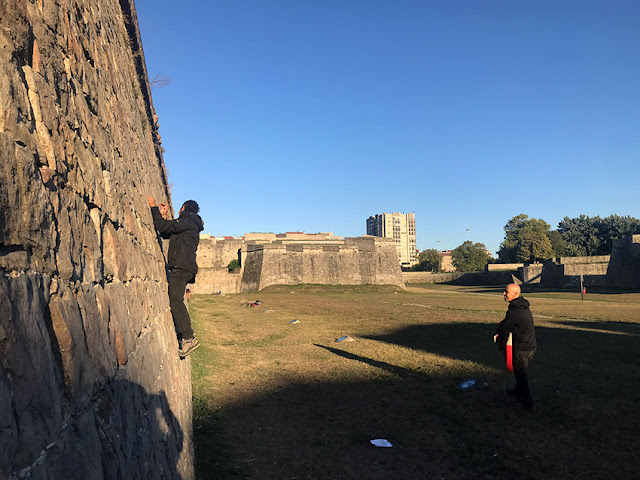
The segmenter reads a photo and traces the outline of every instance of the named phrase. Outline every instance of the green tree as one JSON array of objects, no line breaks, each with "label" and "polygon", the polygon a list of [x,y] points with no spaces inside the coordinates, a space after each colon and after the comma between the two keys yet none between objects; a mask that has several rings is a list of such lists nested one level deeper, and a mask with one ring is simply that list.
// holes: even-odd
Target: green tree
[{"label": "green tree", "polygon": [[600,255],[607,255],[611,254],[614,240],[619,239],[632,234],[640,233],[640,220],[636,218],[628,216],[620,216],[613,214],[595,223],[598,229],[598,237],[600,241],[600,245],[598,250]]},{"label": "green tree", "polygon": [[601,247],[601,242],[599,234],[599,228],[601,224],[601,217],[590,217],[582,215],[575,218],[570,218],[566,216],[558,224],[558,230],[566,243],[566,256],[583,256],[598,255]]},{"label": "green tree", "polygon": [[453,263],[458,271],[482,271],[489,260],[489,255],[487,254],[485,245],[481,243],[474,243],[470,241],[466,241],[451,252]]},{"label": "green tree", "polygon": [[414,271],[422,271],[437,272],[441,271],[441,257],[436,249],[427,249],[420,253],[418,259],[418,263],[413,268]]},{"label": "green tree", "polygon": [[566,255],[567,245],[562,236],[560,232],[556,230],[548,232],[547,236],[548,236],[552,246],[553,256],[556,257],[561,257]]},{"label": "green tree", "polygon": [[229,271],[233,271],[239,268],[240,268],[240,263],[238,259],[233,259],[228,265],[228,267],[227,267]]},{"label": "green tree", "polygon": [[504,228],[505,232],[505,238],[501,245],[498,253],[500,261],[504,263],[525,262],[531,263],[540,260],[544,260],[553,257],[553,249],[551,241],[548,235],[550,232],[550,225],[542,219],[530,218],[524,214],[520,214],[508,221]]}]

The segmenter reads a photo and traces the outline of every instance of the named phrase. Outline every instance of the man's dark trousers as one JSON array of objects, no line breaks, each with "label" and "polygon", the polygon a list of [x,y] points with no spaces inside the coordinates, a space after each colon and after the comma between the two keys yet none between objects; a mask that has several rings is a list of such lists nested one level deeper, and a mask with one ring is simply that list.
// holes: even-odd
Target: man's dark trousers
[{"label": "man's dark trousers", "polygon": [[516,397],[525,405],[533,405],[528,382],[527,368],[536,351],[519,351],[515,350],[513,358],[513,370],[516,381],[515,392]]},{"label": "man's dark trousers", "polygon": [[169,284],[169,295],[171,311],[173,318],[176,332],[179,338],[185,339],[191,339],[194,335],[189,314],[184,302],[184,296],[187,283],[193,280],[195,274],[179,268],[173,268],[170,273]]}]

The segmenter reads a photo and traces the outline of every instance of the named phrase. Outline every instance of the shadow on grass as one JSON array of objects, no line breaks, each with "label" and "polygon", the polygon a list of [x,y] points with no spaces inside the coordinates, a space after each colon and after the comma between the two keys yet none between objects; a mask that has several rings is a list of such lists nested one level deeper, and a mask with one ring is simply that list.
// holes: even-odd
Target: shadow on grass
[{"label": "shadow on grass", "polygon": [[[453,283],[445,283],[441,284],[407,284],[407,286],[418,288],[433,289],[433,285],[440,285],[456,287],[464,287],[463,293],[489,293],[502,294],[506,284],[490,285],[465,284]],[[578,286],[570,287],[549,287],[535,284],[526,284],[520,285],[524,295],[531,293],[575,293],[580,300],[580,290]],[[640,292],[640,288],[618,288],[594,286],[587,286],[587,294],[584,298],[589,298],[589,294],[618,295],[635,294]]]},{"label": "shadow on grass", "polygon": [[640,324],[636,323],[622,322],[599,320],[597,321],[556,321],[557,324],[565,325],[570,327],[574,327],[597,330],[602,330],[614,333],[622,333],[633,336],[640,336]]},{"label": "shadow on grass", "polygon": [[[468,429],[475,403],[494,404],[492,410],[502,409],[506,400],[488,389],[467,395],[455,389],[456,382],[446,378],[430,383],[413,375],[404,379],[380,382],[297,382],[265,394],[249,396],[241,402],[217,412],[209,411],[210,419],[196,426],[196,465],[199,479],[249,478],[254,479],[369,479],[486,478],[488,473],[504,468],[493,460],[494,452],[504,448],[498,434],[491,442],[492,431],[477,432],[475,428]],[[374,448],[369,441],[377,438],[386,438],[395,445],[392,449]],[[512,415],[522,414],[512,405],[507,407]],[[376,366],[385,369],[390,367],[375,361]],[[349,359],[364,361],[356,356]]]},{"label": "shadow on grass", "polygon": [[[620,322],[579,322],[565,321],[563,325],[585,328],[593,328],[593,332],[582,330],[555,328],[536,326],[536,333],[538,344],[537,359],[565,364],[572,361],[596,365],[603,369],[609,369],[612,373],[621,368],[638,366],[637,353],[640,346],[640,325]],[[457,323],[446,324],[413,325],[385,335],[373,335],[365,337],[369,339],[433,353],[455,359],[472,361],[490,367],[496,365],[497,347],[492,342],[496,324]],[[608,330],[624,335],[603,333],[594,330]]]},{"label": "shadow on grass", "polygon": [[316,346],[324,349],[334,354],[350,360],[355,360],[380,369],[399,377],[420,376],[425,376],[421,372],[417,372],[413,370],[387,363],[387,362],[380,361],[358,355],[342,350],[331,347],[318,344],[313,344]]},{"label": "shadow on grass", "polygon": [[[631,478],[637,474],[640,420],[638,413],[638,337],[557,328],[537,327],[539,351],[532,365],[533,391],[538,407],[531,413],[523,412],[513,399],[504,394],[505,383],[512,381],[509,373],[486,378],[487,387],[461,393],[456,387],[461,378],[445,371],[438,375],[429,375],[355,353],[358,344],[343,345],[341,349],[324,345],[315,345],[348,361],[360,362],[393,375],[328,382],[305,379],[257,393],[247,392],[242,399],[215,412],[205,405],[195,418],[197,478],[310,479],[498,479]],[[501,359],[491,340],[495,325],[474,323],[414,325],[386,335],[367,337],[379,341],[434,353],[454,359],[471,360],[485,366],[502,368]],[[376,438],[386,438],[394,445],[391,449],[374,448],[369,441]]]}]

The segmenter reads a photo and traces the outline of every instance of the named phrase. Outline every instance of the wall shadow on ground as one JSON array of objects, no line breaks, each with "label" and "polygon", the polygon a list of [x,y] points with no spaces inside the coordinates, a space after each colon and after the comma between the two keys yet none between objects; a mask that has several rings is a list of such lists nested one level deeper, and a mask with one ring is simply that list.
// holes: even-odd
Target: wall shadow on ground
[{"label": "wall shadow on ground", "polygon": [[[444,370],[430,374],[355,353],[358,344],[316,345],[317,349],[381,370],[380,378],[369,374],[338,382],[323,382],[304,378],[259,394],[250,392],[233,405],[214,411],[203,402],[196,418],[196,478],[230,478],[403,479],[449,478],[458,479],[538,479],[629,477],[636,475],[639,419],[634,391],[624,388],[638,372],[636,353],[640,347],[639,337],[539,326],[537,330],[540,348],[531,368],[536,411],[527,414],[503,390],[512,377],[505,372],[490,376],[483,365],[503,372],[502,360],[491,340],[495,324],[464,323],[460,324],[416,325],[370,339],[438,354],[449,358],[475,361],[485,386],[468,392],[457,390],[460,374]],[[388,449],[375,448],[368,442],[376,438],[387,438],[395,447]],[[473,368],[464,375],[474,375]]]},{"label": "wall shadow on ground", "polygon": [[347,351],[327,346],[316,344],[314,344],[315,346],[326,350],[334,354],[350,360],[358,361],[387,372],[402,378],[407,377],[418,377],[429,378],[422,372],[405,368],[385,362],[365,357],[351,353]]},{"label": "wall shadow on ground", "polygon": [[[575,293],[580,296],[579,279],[575,286],[563,287],[550,287],[537,284],[521,285],[523,292],[547,293],[564,292]],[[593,286],[585,285],[587,289],[587,295],[584,297],[588,299],[589,294],[616,295],[623,294],[640,293],[640,289],[628,288],[617,288],[602,286]]]},{"label": "wall shadow on ground", "polygon": [[[535,326],[538,345],[537,358],[550,362],[556,359],[560,362],[577,354],[583,363],[597,364],[613,352],[622,364],[612,365],[611,372],[615,379],[615,371],[624,367],[624,363],[635,366],[637,362],[637,352],[640,347],[640,332],[637,324],[627,324],[620,322],[579,322],[565,321],[563,325],[594,329],[591,331]],[[372,335],[365,338],[378,341],[433,353],[455,359],[472,361],[488,367],[496,367],[497,346],[492,342],[497,324],[456,323],[446,324],[414,325],[380,336]],[[594,330],[608,330],[624,333],[627,335],[608,334]]]},{"label": "wall shadow on ground", "polygon": [[571,327],[576,327],[585,329],[602,330],[617,333],[622,333],[634,336],[640,336],[640,323],[619,322],[613,321],[606,321],[593,321],[589,322],[583,321],[556,321],[555,323]]},{"label": "wall shadow on ground", "polygon": [[364,337],[369,339],[432,353],[459,360],[472,361],[490,367],[495,367],[499,362],[499,354],[496,346],[493,342],[493,337],[497,324],[469,323],[424,324],[412,325],[385,335],[373,335]]},{"label": "wall shadow on ground", "polygon": [[[539,284],[524,284],[519,286],[521,286],[522,294],[525,295],[529,293],[556,293],[560,292],[567,293],[575,293],[576,299],[580,299],[581,295],[579,287],[546,287]],[[590,294],[617,295],[640,293],[640,289],[628,289],[587,286],[587,293],[584,297],[588,300]],[[479,285],[460,285],[452,283],[446,283],[442,285],[464,286],[472,288],[465,288],[463,293],[473,293],[502,294],[506,285],[489,285],[485,286]],[[406,284],[411,287],[430,289],[431,284]]]}]

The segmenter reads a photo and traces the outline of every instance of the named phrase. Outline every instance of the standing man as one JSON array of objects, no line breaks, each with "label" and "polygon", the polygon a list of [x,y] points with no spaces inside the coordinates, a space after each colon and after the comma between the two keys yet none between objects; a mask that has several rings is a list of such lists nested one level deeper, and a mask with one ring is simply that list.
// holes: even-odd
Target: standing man
[{"label": "standing man", "polygon": [[155,228],[163,238],[169,238],[169,248],[167,260],[167,266],[169,270],[169,295],[171,311],[179,343],[179,354],[182,359],[200,346],[192,328],[189,313],[184,303],[185,288],[188,283],[194,283],[198,267],[196,261],[196,252],[199,242],[199,234],[204,228],[203,221],[198,214],[199,206],[195,201],[189,200],[184,203],[179,212],[179,218],[172,220],[166,220],[167,205],[161,203],[159,208],[152,196],[148,196],[148,201],[151,208]]},{"label": "standing man", "polygon": [[528,410],[534,407],[529,388],[527,373],[527,368],[536,351],[537,345],[532,313],[529,308],[530,304],[525,298],[520,296],[521,290],[517,284],[508,284],[503,292],[504,300],[510,303],[505,318],[498,325],[494,339],[502,351],[506,353],[506,344],[510,332],[512,334],[513,354],[513,370],[516,381],[515,388],[506,392],[517,398],[523,405]]}]

